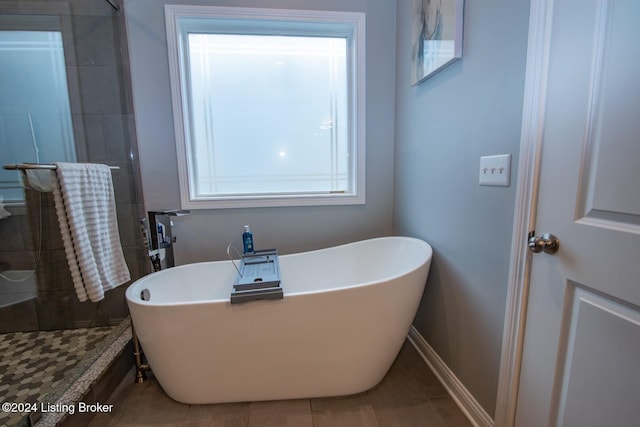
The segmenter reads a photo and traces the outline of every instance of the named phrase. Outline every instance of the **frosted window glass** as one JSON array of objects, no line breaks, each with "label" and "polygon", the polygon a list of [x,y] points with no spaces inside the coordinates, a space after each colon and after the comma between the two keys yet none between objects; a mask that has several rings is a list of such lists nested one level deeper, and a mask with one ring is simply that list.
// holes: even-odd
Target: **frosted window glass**
[{"label": "frosted window glass", "polygon": [[192,180],[195,196],[258,194],[275,194],[350,191],[350,156],[347,85],[347,39],[339,37],[311,37],[251,35],[205,34],[191,33],[188,37],[190,122],[192,167]]},{"label": "frosted window glass", "polygon": [[165,5],[165,12],[181,203],[185,209],[361,204],[365,203],[365,13],[356,12],[180,5]]}]

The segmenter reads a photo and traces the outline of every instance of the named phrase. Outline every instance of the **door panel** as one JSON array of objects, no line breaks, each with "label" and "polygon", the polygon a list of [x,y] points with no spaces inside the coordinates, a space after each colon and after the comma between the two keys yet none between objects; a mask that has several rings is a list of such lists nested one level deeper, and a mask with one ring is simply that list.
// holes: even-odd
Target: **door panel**
[{"label": "door panel", "polygon": [[640,48],[630,35],[637,31],[636,27],[640,17],[637,8],[622,1],[602,1],[594,24],[593,59],[590,71],[591,85],[583,155],[584,160],[580,193],[581,208],[578,213],[578,218],[583,217],[603,220],[590,223],[613,227],[628,227],[632,231],[640,234],[640,193],[635,186],[640,180],[640,153],[637,148],[640,131],[640,97],[637,90],[640,73]]},{"label": "door panel", "polygon": [[560,238],[560,248],[555,255],[533,254],[516,416],[516,426],[636,426],[640,415],[637,398],[640,393],[640,76],[640,3],[636,0],[554,0],[549,55],[546,98],[535,234],[552,233]]},{"label": "door panel", "polygon": [[[640,371],[637,364],[640,359],[640,311],[635,307],[596,292],[583,286],[570,282],[564,319],[564,326],[559,348],[559,361],[558,380],[555,387],[551,419],[558,419],[557,425],[585,426],[590,425],[608,426],[612,425],[612,413],[617,424],[631,426],[638,422],[637,402],[640,380]],[[610,399],[602,399],[603,392],[616,398]]]}]

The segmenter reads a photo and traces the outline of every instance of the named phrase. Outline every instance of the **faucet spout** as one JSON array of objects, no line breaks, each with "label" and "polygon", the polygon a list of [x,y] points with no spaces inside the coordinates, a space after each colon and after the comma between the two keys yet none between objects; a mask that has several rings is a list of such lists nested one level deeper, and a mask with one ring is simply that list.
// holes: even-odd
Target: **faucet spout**
[{"label": "faucet spout", "polygon": [[[148,245],[148,254],[151,259],[155,271],[168,268],[175,266],[173,248],[173,244],[177,240],[173,235],[172,227],[173,225],[172,217],[178,217],[190,215],[190,210],[185,210],[173,209],[175,210],[155,211],[148,211],[149,220],[148,225],[145,229],[147,233],[146,241]],[[146,222],[143,217],[142,222]]]}]

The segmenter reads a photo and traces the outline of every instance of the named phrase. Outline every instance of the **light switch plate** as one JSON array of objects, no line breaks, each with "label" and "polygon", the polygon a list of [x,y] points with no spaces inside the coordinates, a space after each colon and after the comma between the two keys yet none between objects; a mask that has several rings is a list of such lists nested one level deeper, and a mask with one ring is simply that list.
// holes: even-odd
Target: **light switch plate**
[{"label": "light switch plate", "polygon": [[487,186],[503,186],[508,187],[510,184],[510,172],[511,154],[502,154],[504,155],[482,156],[480,159],[479,184]]}]

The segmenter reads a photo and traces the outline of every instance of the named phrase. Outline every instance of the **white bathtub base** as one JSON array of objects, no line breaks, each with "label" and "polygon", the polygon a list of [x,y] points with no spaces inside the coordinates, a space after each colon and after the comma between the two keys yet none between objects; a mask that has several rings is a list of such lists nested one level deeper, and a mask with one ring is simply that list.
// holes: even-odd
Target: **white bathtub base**
[{"label": "white bathtub base", "polygon": [[[377,303],[355,317],[344,312],[331,315],[336,297],[320,293],[312,299],[293,296],[286,301],[262,301],[239,306],[229,306],[224,329],[201,333],[196,344],[189,341],[193,338],[181,332],[189,323],[174,327],[179,320],[168,317],[163,329],[174,331],[172,349],[161,348],[148,340],[142,343],[150,365],[166,393],[175,400],[185,403],[213,403],[289,399],[344,395],[361,392],[375,386],[385,375],[399,351],[413,316],[411,312],[400,326],[392,324],[385,330],[371,330],[368,320],[382,308]],[[214,313],[206,313],[207,306],[196,307],[199,313],[192,313],[202,322],[216,324],[223,321]],[[357,291],[340,296],[343,303],[358,305],[362,301]],[[374,297],[389,308],[399,304],[381,294]],[[304,320],[300,320],[300,313],[306,314]],[[419,302],[420,294],[416,292],[415,299]],[[298,319],[294,328],[291,319]],[[252,316],[244,316],[249,309]],[[138,329],[140,335],[147,333]]]},{"label": "white bathtub base", "polygon": [[[314,291],[307,282],[305,292],[296,292],[296,282],[307,277],[319,277],[309,267],[306,256],[332,256],[327,251],[338,251],[338,256],[363,256],[366,262],[376,263],[371,249],[341,247],[281,257],[282,281],[285,296],[283,300],[254,302],[232,305],[227,301],[200,301],[185,303],[154,303],[154,299],[163,301],[163,287],[143,278],[127,289],[127,297],[136,331],[150,366],[165,392],[173,399],[184,403],[197,404],[292,399],[346,395],[366,391],[380,382],[392,364],[406,337],[423,292],[431,257],[431,249],[425,242],[404,238],[397,238],[396,246],[388,248],[390,241],[373,243],[373,250],[406,251],[410,268],[377,280]],[[345,280],[331,278],[331,274],[342,273],[347,276],[353,273],[336,271],[342,269],[340,261],[328,263],[337,269],[331,272],[324,271],[318,283],[339,284]],[[205,263],[198,268],[210,267],[220,271],[205,277],[227,277],[226,263]],[[150,289],[151,301],[142,301],[135,296],[145,287]],[[353,265],[364,260],[354,259],[343,265]],[[185,287],[191,285],[183,281],[174,286]],[[196,295],[194,290],[185,290],[185,295]],[[380,270],[389,271],[388,265]]]}]

